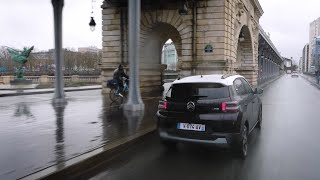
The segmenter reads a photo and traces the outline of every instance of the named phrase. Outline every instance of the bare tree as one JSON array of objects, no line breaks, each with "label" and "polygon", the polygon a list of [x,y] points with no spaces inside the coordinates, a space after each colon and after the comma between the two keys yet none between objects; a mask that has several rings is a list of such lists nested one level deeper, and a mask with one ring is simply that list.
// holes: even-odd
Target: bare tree
[{"label": "bare tree", "polygon": [[14,62],[13,62],[9,53],[6,48],[2,46],[1,48],[0,46],[0,66],[3,67],[10,69],[13,69],[14,67]]}]

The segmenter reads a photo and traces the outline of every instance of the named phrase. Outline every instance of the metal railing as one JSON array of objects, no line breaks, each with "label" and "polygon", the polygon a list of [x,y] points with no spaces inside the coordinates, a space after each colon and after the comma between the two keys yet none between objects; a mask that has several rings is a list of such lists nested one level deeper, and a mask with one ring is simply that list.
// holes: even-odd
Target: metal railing
[{"label": "metal railing", "polygon": [[[94,83],[100,83],[101,81],[101,80],[100,76],[82,76],[75,75],[71,76],[64,76],[64,82],[77,82]],[[45,75],[41,76],[26,76],[24,77],[28,80],[32,80],[32,83],[37,84],[50,83],[54,83],[56,78],[55,76],[50,76]],[[15,76],[0,76],[0,82],[3,84],[9,84],[11,80],[15,79]]]}]

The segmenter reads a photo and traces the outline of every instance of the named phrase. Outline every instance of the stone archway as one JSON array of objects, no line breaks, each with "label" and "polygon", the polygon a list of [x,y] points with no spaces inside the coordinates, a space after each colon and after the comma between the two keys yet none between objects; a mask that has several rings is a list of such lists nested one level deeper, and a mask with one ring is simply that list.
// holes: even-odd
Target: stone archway
[{"label": "stone archway", "polygon": [[159,22],[152,25],[149,31],[145,32],[145,39],[142,39],[141,44],[141,53],[140,51],[141,57],[140,61],[141,73],[141,81],[140,79],[142,90],[147,91],[153,90],[158,86],[162,86],[162,73],[166,68],[167,65],[161,64],[161,60],[162,50],[163,46],[168,39],[172,40],[177,52],[178,58],[178,63],[182,56],[181,41],[181,37],[177,29],[168,23]]},{"label": "stone archway", "polygon": [[236,53],[237,51],[235,66],[234,68],[237,73],[243,76],[247,79],[248,79],[252,86],[256,86],[257,82],[255,77],[253,76],[256,76],[256,64],[257,64],[255,56],[256,55],[254,47],[254,41],[255,41],[249,28],[247,25],[243,25],[239,30],[237,34],[239,35],[235,38],[237,43],[236,48]]},{"label": "stone archway", "polygon": [[252,39],[251,34],[247,26],[243,26],[240,31],[239,34],[237,41],[237,53],[236,64],[235,69],[241,73],[241,71],[246,69],[246,67],[252,66],[252,65],[254,62],[254,57],[253,50]]},{"label": "stone archway", "polygon": [[141,43],[141,62],[146,63],[155,63],[160,63],[159,58],[161,59],[162,58],[158,55],[159,51],[161,56],[161,50],[163,46],[168,39],[171,39],[173,42],[177,51],[178,57],[182,57],[182,48],[181,37],[179,33],[176,28],[171,25],[167,23],[161,23],[155,23],[152,27],[147,33],[146,39],[142,40]]},{"label": "stone archway", "polygon": [[[140,62],[140,85],[142,93],[157,90],[161,90],[162,82],[162,73],[166,67],[166,65],[161,64],[161,55],[162,47],[168,39],[171,39],[177,51],[178,59],[178,69],[182,69],[182,73],[186,72],[186,75],[188,75],[190,63],[192,59],[192,20],[191,15],[181,16],[178,11],[178,8],[171,9],[153,9],[155,10],[142,9],[141,13],[140,30],[140,53],[141,57]],[[112,73],[119,63],[124,64],[126,69],[128,66],[128,18],[127,11],[111,4],[105,3],[103,9],[103,58],[100,67],[102,71],[102,80],[105,81],[112,78]],[[107,89],[103,83],[103,93],[108,93],[108,87]]]},{"label": "stone archway", "polygon": [[192,47],[191,43],[192,33],[192,29],[190,17],[184,16],[179,15],[178,10],[162,9],[163,10],[149,11],[143,11],[141,17],[141,58],[140,65],[141,71],[140,75],[141,91],[153,91],[159,89],[162,85],[162,72],[166,69],[166,65],[161,64],[161,60],[162,48],[165,43],[168,39],[172,40],[177,52],[178,60],[178,69],[185,68],[180,66],[181,62],[190,61],[192,54]]}]

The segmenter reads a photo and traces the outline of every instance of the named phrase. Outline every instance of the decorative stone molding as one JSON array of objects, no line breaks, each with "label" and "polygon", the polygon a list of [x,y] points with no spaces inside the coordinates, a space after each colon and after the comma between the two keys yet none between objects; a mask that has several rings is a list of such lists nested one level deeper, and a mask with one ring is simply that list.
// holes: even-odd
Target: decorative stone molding
[{"label": "decorative stone molding", "polygon": [[245,7],[242,1],[239,1],[236,5],[236,18],[238,23],[241,24],[241,17],[245,12]]}]

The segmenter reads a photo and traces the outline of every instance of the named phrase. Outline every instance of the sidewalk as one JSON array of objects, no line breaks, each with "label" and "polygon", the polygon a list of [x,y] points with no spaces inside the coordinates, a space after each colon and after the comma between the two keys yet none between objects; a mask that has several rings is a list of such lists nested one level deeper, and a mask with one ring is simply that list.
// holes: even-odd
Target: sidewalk
[{"label": "sidewalk", "polygon": [[68,105],[60,107],[54,107],[51,103],[51,94],[39,94],[32,96],[24,96],[2,97],[0,103],[0,126],[2,129],[0,132],[0,179],[15,179],[24,177],[27,179],[36,179],[81,163],[78,163],[86,159],[123,145],[136,139],[156,129],[156,122],[155,115],[158,104],[158,97],[151,97],[144,99],[146,110],[142,116],[124,114],[119,105],[111,103],[108,97],[102,96],[100,90],[93,90],[91,91],[67,92]]},{"label": "sidewalk", "polygon": [[[52,93],[54,92],[54,88],[50,88],[48,89],[33,89],[23,90],[23,92],[18,92],[15,90],[0,90],[0,97],[13,96],[29,95],[36,94],[41,94]],[[101,85],[93,85],[95,86],[90,86],[72,87],[68,87],[64,88],[66,93],[67,92],[77,91],[94,90],[100,89],[102,88]]]},{"label": "sidewalk", "polygon": [[320,85],[318,84],[317,83],[315,77],[303,74],[300,74],[300,76],[311,83],[311,84],[320,89]]}]

